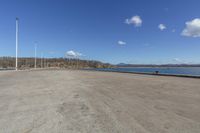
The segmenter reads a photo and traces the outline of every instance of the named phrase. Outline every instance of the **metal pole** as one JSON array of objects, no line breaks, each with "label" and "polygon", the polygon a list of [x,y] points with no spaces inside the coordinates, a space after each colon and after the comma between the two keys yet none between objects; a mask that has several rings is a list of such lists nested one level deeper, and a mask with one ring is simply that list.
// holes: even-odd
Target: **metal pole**
[{"label": "metal pole", "polygon": [[20,19],[16,18],[16,67],[15,65],[16,72],[18,69],[18,20]]},{"label": "metal pole", "polygon": [[35,44],[35,70],[37,67],[37,44]]}]

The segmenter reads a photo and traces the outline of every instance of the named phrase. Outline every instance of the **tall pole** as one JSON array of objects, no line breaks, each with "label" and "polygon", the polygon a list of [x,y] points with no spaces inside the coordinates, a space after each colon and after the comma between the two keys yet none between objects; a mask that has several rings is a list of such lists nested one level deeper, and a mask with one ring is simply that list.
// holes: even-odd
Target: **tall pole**
[{"label": "tall pole", "polygon": [[16,72],[18,69],[18,23],[19,19],[17,17],[16,19],[16,67],[15,65]]},{"label": "tall pole", "polygon": [[37,44],[35,44],[35,70],[37,67]]}]

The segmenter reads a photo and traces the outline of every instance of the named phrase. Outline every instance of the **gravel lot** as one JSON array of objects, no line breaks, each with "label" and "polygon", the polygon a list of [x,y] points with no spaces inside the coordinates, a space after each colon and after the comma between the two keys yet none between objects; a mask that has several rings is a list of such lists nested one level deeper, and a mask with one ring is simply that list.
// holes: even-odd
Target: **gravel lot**
[{"label": "gravel lot", "polygon": [[173,77],[168,77],[119,73],[107,72],[101,72],[58,70],[41,70],[39,71],[20,71],[16,72],[12,71],[0,72],[0,133],[87,133],[200,133],[200,79]]}]

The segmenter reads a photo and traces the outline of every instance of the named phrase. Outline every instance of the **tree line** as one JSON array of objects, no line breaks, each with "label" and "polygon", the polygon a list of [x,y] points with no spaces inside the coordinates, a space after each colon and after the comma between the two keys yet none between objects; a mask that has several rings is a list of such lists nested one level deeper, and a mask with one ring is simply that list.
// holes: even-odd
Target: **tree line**
[{"label": "tree line", "polygon": [[[112,66],[111,64],[107,63],[103,63],[99,61],[91,60],[74,59],[72,58],[36,58],[36,67],[39,68],[53,67],[66,68],[76,69],[85,68],[111,68]],[[35,58],[31,57],[20,57],[22,58],[18,58],[18,67],[19,69],[23,69],[34,68],[35,66]],[[0,57],[0,68],[15,68],[15,58],[13,57]]]}]

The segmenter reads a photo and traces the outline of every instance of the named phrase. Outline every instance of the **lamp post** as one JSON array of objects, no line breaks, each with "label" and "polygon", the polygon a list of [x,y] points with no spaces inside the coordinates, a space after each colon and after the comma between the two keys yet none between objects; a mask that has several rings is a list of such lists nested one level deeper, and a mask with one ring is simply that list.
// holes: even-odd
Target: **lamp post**
[{"label": "lamp post", "polygon": [[18,68],[18,28],[19,20],[20,19],[16,18],[16,60],[15,69],[17,72]]}]

